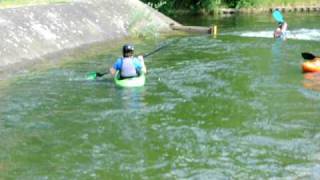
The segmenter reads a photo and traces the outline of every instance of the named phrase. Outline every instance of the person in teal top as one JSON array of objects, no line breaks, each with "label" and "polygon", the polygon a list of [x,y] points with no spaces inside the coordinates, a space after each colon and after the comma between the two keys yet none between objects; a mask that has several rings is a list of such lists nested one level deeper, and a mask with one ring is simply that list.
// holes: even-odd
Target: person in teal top
[{"label": "person in teal top", "polygon": [[114,76],[118,70],[120,74],[120,79],[124,79],[136,77],[140,75],[142,73],[146,73],[146,67],[144,63],[144,59],[143,56],[134,57],[134,46],[129,44],[125,44],[122,49],[123,57],[118,58],[114,64],[110,69],[110,73]]}]

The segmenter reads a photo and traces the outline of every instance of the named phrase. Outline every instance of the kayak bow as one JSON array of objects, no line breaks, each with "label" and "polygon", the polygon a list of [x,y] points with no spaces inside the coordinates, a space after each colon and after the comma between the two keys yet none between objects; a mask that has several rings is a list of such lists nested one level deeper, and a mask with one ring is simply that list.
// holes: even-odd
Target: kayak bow
[{"label": "kayak bow", "polygon": [[139,87],[144,86],[146,78],[145,77],[144,73],[143,72],[140,76],[131,78],[125,79],[120,80],[120,76],[119,71],[117,71],[115,77],[114,76],[114,81],[116,85],[116,86],[121,87]]}]

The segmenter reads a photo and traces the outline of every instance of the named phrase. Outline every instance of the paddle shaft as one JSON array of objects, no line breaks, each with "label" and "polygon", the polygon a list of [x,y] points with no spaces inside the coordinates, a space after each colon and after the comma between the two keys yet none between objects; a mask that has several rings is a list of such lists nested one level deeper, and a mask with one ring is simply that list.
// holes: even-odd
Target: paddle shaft
[{"label": "paddle shaft", "polygon": [[151,55],[155,53],[168,46],[168,44],[161,46],[152,51],[148,53],[143,55],[144,58],[146,58]]}]

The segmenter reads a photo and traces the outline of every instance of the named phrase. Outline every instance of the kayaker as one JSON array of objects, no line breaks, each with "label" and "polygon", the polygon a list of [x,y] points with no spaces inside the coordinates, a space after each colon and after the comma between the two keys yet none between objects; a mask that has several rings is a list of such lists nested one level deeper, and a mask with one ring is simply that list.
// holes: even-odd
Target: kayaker
[{"label": "kayaker", "polygon": [[146,67],[144,63],[144,59],[143,56],[134,57],[134,46],[130,44],[125,44],[122,49],[123,57],[118,58],[114,64],[110,69],[110,72],[114,77],[117,71],[119,71],[120,75],[120,79],[124,79],[136,77],[138,76],[142,73],[146,73],[147,72]]}]

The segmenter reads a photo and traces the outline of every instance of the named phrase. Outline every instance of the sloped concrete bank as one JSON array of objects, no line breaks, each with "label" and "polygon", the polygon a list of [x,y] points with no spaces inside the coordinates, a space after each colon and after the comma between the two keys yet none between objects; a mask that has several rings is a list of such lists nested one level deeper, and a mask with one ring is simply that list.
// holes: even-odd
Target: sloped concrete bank
[{"label": "sloped concrete bank", "polygon": [[132,35],[154,33],[165,31],[171,31],[169,24],[176,22],[149,7],[138,0],[75,0],[72,3],[13,8],[0,10],[0,72],[10,67],[18,64],[32,62],[46,55],[69,49],[75,48],[94,43],[110,41]]}]

